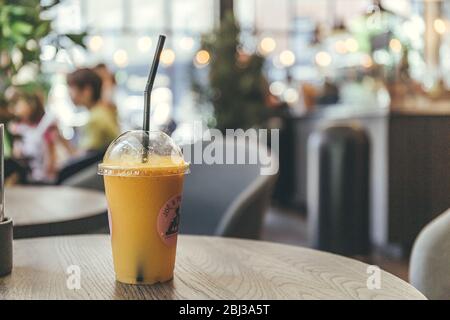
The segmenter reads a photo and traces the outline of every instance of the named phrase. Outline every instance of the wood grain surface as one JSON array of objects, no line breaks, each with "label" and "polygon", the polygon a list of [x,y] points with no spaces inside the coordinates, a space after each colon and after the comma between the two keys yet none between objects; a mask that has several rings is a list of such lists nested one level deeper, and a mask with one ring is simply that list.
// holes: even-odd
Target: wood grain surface
[{"label": "wood grain surface", "polygon": [[[423,295],[407,283],[386,272],[381,273],[381,289],[369,290],[366,286],[368,265],[348,258],[304,248],[265,242],[208,237],[180,236],[178,243],[177,261],[174,279],[168,283],[151,286],[134,286],[119,284],[114,278],[109,237],[104,235],[79,236],[16,240],[14,246],[14,269],[12,274],[0,279],[0,299],[254,299],[425,299]],[[67,268],[72,265],[79,265],[81,273],[81,290],[70,290],[67,286]]]},{"label": "wood grain surface", "polygon": [[5,189],[5,204],[6,216],[12,217],[14,225],[14,238],[40,237],[45,236],[81,233],[100,228],[107,225],[107,204],[105,196],[101,191],[90,190],[61,186],[18,186]]}]

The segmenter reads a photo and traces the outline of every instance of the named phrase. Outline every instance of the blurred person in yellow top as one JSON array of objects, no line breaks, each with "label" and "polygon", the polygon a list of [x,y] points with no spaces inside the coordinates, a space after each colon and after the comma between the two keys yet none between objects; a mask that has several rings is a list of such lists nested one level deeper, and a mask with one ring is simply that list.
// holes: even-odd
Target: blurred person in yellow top
[{"label": "blurred person in yellow top", "polygon": [[88,122],[82,132],[79,144],[79,148],[83,151],[87,152],[96,151],[104,151],[107,147],[120,133],[117,116],[117,111],[102,100],[102,80],[92,69],[84,68],[75,71],[67,76],[67,80],[70,96],[74,104],[78,106],[84,106],[88,109],[90,114]]}]

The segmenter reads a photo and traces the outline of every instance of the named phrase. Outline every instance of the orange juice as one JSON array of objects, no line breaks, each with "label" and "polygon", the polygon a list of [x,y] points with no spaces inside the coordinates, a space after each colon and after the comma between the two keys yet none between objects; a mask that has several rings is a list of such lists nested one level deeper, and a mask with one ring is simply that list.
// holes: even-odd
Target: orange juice
[{"label": "orange juice", "polygon": [[182,159],[175,159],[169,156],[159,156],[153,155],[144,163],[133,161],[128,165],[124,163],[122,158],[120,163],[105,160],[99,167],[105,171],[114,169],[116,173],[122,170],[127,173],[110,175],[104,172],[105,192],[108,200],[111,238],[115,273],[118,281],[130,284],[150,284],[167,281],[173,278],[175,260],[180,208],[182,194],[184,175],[188,166]]}]

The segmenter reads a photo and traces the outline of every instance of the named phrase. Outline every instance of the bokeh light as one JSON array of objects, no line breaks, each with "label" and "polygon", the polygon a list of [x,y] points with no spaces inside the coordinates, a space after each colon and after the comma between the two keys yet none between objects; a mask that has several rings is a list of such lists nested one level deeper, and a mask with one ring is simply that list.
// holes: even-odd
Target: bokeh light
[{"label": "bokeh light", "polygon": [[335,44],[335,51],[340,54],[344,54],[347,53],[347,49],[345,41],[341,40],[338,40]]},{"label": "bokeh light", "polygon": [[315,60],[316,64],[322,67],[326,67],[330,65],[332,61],[331,55],[327,52],[323,51],[316,53]]},{"label": "bokeh light", "polygon": [[26,43],[26,48],[27,50],[32,51],[36,50],[39,46],[35,39],[29,39]]},{"label": "bokeh light", "polygon": [[165,66],[171,66],[174,62],[176,57],[175,52],[171,49],[164,49],[161,54],[160,59],[161,63]]},{"label": "bokeh light", "polygon": [[402,45],[401,43],[398,39],[394,38],[390,40],[389,45],[389,46],[393,52],[398,53],[400,53],[402,49]]},{"label": "bokeh light", "polygon": [[191,51],[194,45],[194,39],[191,37],[182,37],[179,44],[180,48],[186,51]]},{"label": "bokeh light", "polygon": [[152,45],[152,40],[151,38],[147,36],[144,36],[140,38],[139,37],[137,45],[139,50],[139,51],[143,52],[147,52],[151,49]]},{"label": "bokeh light", "polygon": [[210,61],[210,55],[208,51],[204,50],[199,50],[195,56],[194,61],[195,65],[199,67],[206,66]]},{"label": "bokeh light", "polygon": [[349,38],[345,41],[345,45],[348,52],[352,52],[353,53],[358,51],[359,47],[358,42],[353,38]]},{"label": "bokeh light", "polygon": [[270,93],[276,96],[281,96],[284,92],[286,87],[284,83],[280,81],[274,81],[274,82],[270,84],[269,89]]},{"label": "bokeh light", "polygon": [[276,42],[273,38],[269,37],[264,37],[261,41],[258,47],[258,52],[263,55],[266,55],[272,53],[276,48]]},{"label": "bokeh light", "polygon": [[433,24],[435,31],[440,34],[444,34],[446,32],[447,28],[445,21],[439,18],[435,20]]},{"label": "bokeh light", "polygon": [[282,65],[286,67],[290,67],[290,66],[294,65],[296,59],[294,54],[292,51],[288,50],[284,50],[284,51],[280,53],[279,59]]},{"label": "bokeh light", "polygon": [[299,99],[299,94],[297,90],[293,88],[288,88],[284,93],[284,99],[288,104],[292,104],[296,103]]},{"label": "bokeh light", "polygon": [[88,43],[88,46],[90,50],[94,52],[98,52],[103,47],[104,41],[102,37],[97,35],[98,36],[95,36],[91,37]]},{"label": "bokeh light", "polygon": [[119,67],[122,68],[126,67],[128,64],[128,54],[125,50],[121,49],[119,49],[114,53],[113,58],[114,63]]}]

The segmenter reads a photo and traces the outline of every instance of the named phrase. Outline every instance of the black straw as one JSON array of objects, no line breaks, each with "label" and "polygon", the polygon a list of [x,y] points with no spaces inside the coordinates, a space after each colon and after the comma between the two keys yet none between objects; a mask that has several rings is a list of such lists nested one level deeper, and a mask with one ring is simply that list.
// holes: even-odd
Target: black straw
[{"label": "black straw", "polygon": [[144,110],[143,129],[144,133],[143,144],[144,148],[142,156],[142,163],[146,163],[148,160],[148,149],[150,137],[150,121],[151,95],[157,71],[159,64],[160,58],[164,45],[166,37],[164,35],[160,35],[158,41],[153,61],[148,78],[144,93]]},{"label": "black straw", "polygon": [[144,95],[145,102],[144,103],[144,111],[143,130],[146,132],[150,131],[150,117],[151,93],[153,88],[154,82],[159,64],[160,58],[164,45],[166,37],[164,35],[160,35],[158,41],[155,54],[152,65],[150,71],[147,83],[145,88]]}]

